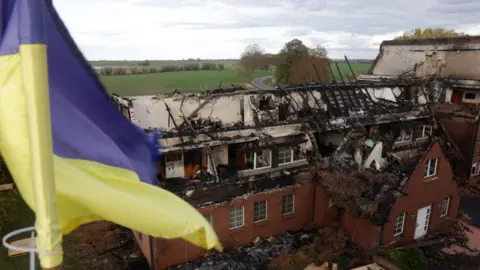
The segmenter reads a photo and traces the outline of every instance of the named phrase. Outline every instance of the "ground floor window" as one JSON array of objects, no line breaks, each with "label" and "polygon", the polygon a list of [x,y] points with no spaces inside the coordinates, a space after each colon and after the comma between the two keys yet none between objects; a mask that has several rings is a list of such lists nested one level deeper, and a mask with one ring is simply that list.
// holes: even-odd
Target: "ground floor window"
[{"label": "ground floor window", "polygon": [[244,207],[242,206],[237,206],[239,207],[234,207],[230,208],[229,221],[230,230],[231,229],[236,228],[244,226]]},{"label": "ground floor window", "polygon": [[259,202],[254,202],[254,222],[257,222],[262,221],[267,219],[267,201],[261,201]]},{"label": "ground floor window", "polygon": [[447,198],[445,198],[442,202],[441,217],[447,216],[448,214],[450,199],[448,196]]},{"label": "ground floor window", "polygon": [[289,214],[294,212],[294,195],[292,194],[287,195],[283,196],[282,201],[282,215],[284,215]]}]

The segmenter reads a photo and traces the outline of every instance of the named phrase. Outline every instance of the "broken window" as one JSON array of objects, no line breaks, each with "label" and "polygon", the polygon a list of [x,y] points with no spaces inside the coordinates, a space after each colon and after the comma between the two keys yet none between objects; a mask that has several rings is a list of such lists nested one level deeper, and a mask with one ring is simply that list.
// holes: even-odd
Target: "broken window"
[{"label": "broken window", "polygon": [[476,94],[474,93],[465,93],[464,99],[475,100],[476,98]]},{"label": "broken window", "polygon": [[475,163],[472,165],[471,174],[472,176],[476,176],[480,174],[480,165],[479,163]]},{"label": "broken window", "polygon": [[399,235],[403,233],[405,217],[406,213],[402,213],[396,217],[396,220],[394,232],[394,236],[395,236]]},{"label": "broken window", "polygon": [[442,206],[441,213],[440,217],[443,217],[447,215],[448,214],[450,199],[450,197],[445,198],[442,202]]},{"label": "broken window", "polygon": [[229,221],[229,225],[230,229],[232,229],[244,226],[244,207],[242,206],[237,206],[239,207],[234,207],[230,208]]},{"label": "broken window", "polygon": [[268,149],[263,149],[259,151],[256,151],[254,156],[255,160],[255,165],[254,169],[264,168],[272,166],[271,165],[271,151]]},{"label": "broken window", "polygon": [[207,213],[209,214],[203,214],[203,215],[205,218],[210,224],[211,226],[212,224],[213,218],[213,214],[211,213]]},{"label": "broken window", "polygon": [[262,221],[267,219],[267,201],[261,201],[259,202],[254,202],[254,222],[257,222]]},{"label": "broken window", "polygon": [[291,147],[287,146],[283,147],[279,147],[278,152],[278,154],[279,164],[283,164],[292,162],[293,160],[293,151]]},{"label": "broken window", "polygon": [[426,178],[431,177],[436,175],[436,171],[437,167],[438,159],[431,159],[426,162],[424,170],[424,178]]},{"label": "broken window", "polygon": [[401,132],[400,136],[398,137],[397,138],[395,142],[398,143],[410,141],[412,140],[412,136],[413,134],[412,129],[403,129]]},{"label": "broken window", "polygon": [[283,196],[282,201],[282,215],[286,215],[294,212],[294,195],[292,194],[287,195]]},{"label": "broken window", "polygon": [[421,139],[430,137],[432,134],[432,126],[430,125],[422,125],[420,126],[419,127],[419,132],[420,133],[416,134],[417,139]]}]

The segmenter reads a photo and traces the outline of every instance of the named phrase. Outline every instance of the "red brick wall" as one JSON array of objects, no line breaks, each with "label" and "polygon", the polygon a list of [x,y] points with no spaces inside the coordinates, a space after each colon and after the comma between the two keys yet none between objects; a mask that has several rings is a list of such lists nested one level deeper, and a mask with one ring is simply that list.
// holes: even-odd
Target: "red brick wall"
[{"label": "red brick wall", "polygon": [[[430,205],[432,206],[428,233],[440,229],[443,223],[449,223],[456,220],[459,204],[459,198],[455,181],[452,179],[453,175],[451,167],[448,161],[444,155],[438,142],[432,146],[426,155],[422,159],[407,184],[405,190],[408,195],[400,197],[393,206],[387,221],[384,226],[383,239],[382,243],[386,244],[394,242],[397,244],[402,244],[414,240],[417,212],[421,208]],[[436,176],[432,178],[428,178],[428,182],[424,178],[424,166],[428,159],[438,158],[439,162],[437,166]],[[394,236],[394,232],[396,217],[401,213],[406,213],[405,221],[404,225],[403,238],[399,236]],[[440,218],[442,200],[447,197],[451,197],[448,214],[444,217]]]},{"label": "red brick wall", "polygon": [[362,219],[358,217],[354,217],[346,211],[342,211],[341,218],[341,225],[344,230],[350,235],[351,239],[361,247],[367,250],[371,249],[377,246],[380,239],[380,227],[373,224],[367,219]]},{"label": "red brick wall", "polygon": [[[253,195],[244,200],[235,201],[231,205],[217,206],[212,205],[204,208],[198,209],[203,214],[213,213],[213,227],[217,234],[224,248],[249,244],[258,236],[263,238],[284,233],[289,230],[299,228],[311,221],[313,217],[314,193],[314,184],[308,183],[298,187],[293,187],[268,194],[259,194]],[[201,257],[205,251],[186,242],[180,239],[170,240],[160,239],[156,239],[155,247],[156,251],[156,269],[163,269],[169,266],[195,260]],[[244,226],[239,228],[229,229],[229,208],[244,205]],[[267,220],[256,223],[253,222],[253,205],[255,201],[262,201],[267,199]],[[281,212],[282,204],[282,196],[294,193],[294,213],[288,215],[282,216]]]}]

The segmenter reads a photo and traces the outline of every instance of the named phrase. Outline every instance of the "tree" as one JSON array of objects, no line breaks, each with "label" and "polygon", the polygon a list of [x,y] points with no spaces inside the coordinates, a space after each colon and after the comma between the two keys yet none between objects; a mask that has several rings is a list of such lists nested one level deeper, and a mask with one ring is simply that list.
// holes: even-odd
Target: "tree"
[{"label": "tree", "polygon": [[247,46],[241,56],[241,58],[256,56],[260,56],[264,54],[265,52],[265,50],[264,49],[259,46],[261,45],[254,43],[256,44],[251,44]]},{"label": "tree", "polygon": [[304,45],[302,41],[297,39],[293,39],[285,44],[278,55],[278,63],[276,68],[275,73],[276,82],[281,83],[287,83],[290,75],[290,69],[294,62],[301,59],[310,58],[310,49]]},{"label": "tree", "polygon": [[448,30],[444,28],[429,28],[423,29],[418,28],[408,31],[404,32],[402,35],[394,38],[396,40],[403,40],[420,39],[443,38],[453,37],[468,36],[466,33],[461,32],[457,32],[453,29]]},{"label": "tree", "polygon": [[319,45],[318,45],[314,48],[310,49],[309,53],[312,58],[328,58],[328,54],[326,49],[323,46]]},{"label": "tree", "polygon": [[243,68],[246,69],[247,74],[248,73],[252,73],[254,69],[260,69],[263,65],[264,59],[265,61],[264,53],[264,49],[262,48],[257,44],[251,44],[246,47],[244,51],[241,55],[240,63]]}]

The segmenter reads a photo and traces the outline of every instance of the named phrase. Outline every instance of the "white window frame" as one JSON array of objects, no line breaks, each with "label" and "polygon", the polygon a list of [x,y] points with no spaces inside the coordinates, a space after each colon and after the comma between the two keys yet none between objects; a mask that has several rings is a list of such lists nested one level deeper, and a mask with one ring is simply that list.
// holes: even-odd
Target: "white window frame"
[{"label": "white window frame", "polygon": [[[394,236],[397,236],[403,233],[404,229],[404,225],[405,221],[406,213],[402,213],[396,217],[394,231]],[[399,220],[401,217],[401,222],[399,222]],[[401,227],[398,226],[401,225]]]},{"label": "white window frame", "polygon": [[[422,139],[427,138],[432,135],[433,131],[433,127],[430,125],[422,125],[422,136],[419,138]],[[427,136],[426,132],[428,128],[429,129],[428,133],[429,133]]]},{"label": "white window frame", "polygon": [[[469,92],[465,92],[463,98],[465,100],[466,100],[470,101],[475,100],[477,99],[476,94],[476,93]],[[474,98],[467,98],[467,95],[470,94],[474,95]]]},{"label": "white window frame", "polygon": [[[438,158],[433,158],[435,159],[430,159],[426,161],[424,169],[424,178],[429,178],[435,176],[437,171],[438,165]],[[435,166],[434,170],[432,174],[429,173],[432,165],[432,161],[435,161]]]},{"label": "white window frame", "polygon": [[207,219],[207,221],[211,224],[209,225],[213,225],[213,214],[211,213],[206,213],[202,215]]},{"label": "white window frame", "polygon": [[440,217],[444,217],[448,215],[450,202],[450,197],[448,197],[444,199],[443,198],[442,203],[441,213]]},{"label": "white window frame", "polygon": [[480,164],[478,163],[474,163],[473,165],[472,163],[472,167],[471,174],[472,176],[476,176],[480,175]]},{"label": "white window frame", "polygon": [[[234,229],[242,227],[245,225],[245,215],[244,206],[235,206],[237,207],[231,207],[229,210],[229,229]],[[232,211],[233,209],[235,213],[237,213],[237,209],[239,208],[241,207],[242,211],[241,210],[242,216],[242,221],[241,225],[239,225],[232,227],[231,218]],[[235,220],[235,217],[234,218]]]},{"label": "white window frame", "polygon": [[[270,157],[269,164],[268,166],[260,167],[256,167],[257,162],[257,151],[252,151],[253,153],[253,169],[245,169],[248,170],[254,170],[267,168],[271,168],[272,164],[272,153],[271,149],[267,149],[270,153]],[[247,162],[247,154],[245,154],[245,162]],[[265,150],[264,148],[263,150]]]},{"label": "white window frame", "polygon": [[[254,217],[254,223],[255,223],[267,220],[268,218],[268,204],[267,200],[262,200],[264,201],[256,201],[255,200],[253,209],[254,215],[253,215]],[[256,203],[261,204],[259,203],[264,203],[265,207],[265,217],[263,219],[255,220],[256,216],[255,205]]]},{"label": "white window frame", "polygon": [[[291,163],[294,161],[294,152],[292,147],[281,147],[277,148],[279,149],[278,153],[279,157],[279,161],[280,161],[280,149],[285,149],[288,153],[288,148],[290,151],[290,160],[285,162],[279,162],[279,165],[281,165]],[[285,161],[284,159],[281,161]]]},{"label": "white window frame", "polygon": [[[402,129],[400,136],[397,139],[396,137],[395,143],[398,143],[411,142],[413,137],[413,130],[411,129]],[[409,131],[410,132],[410,136],[406,136],[407,133],[405,132]],[[410,137],[409,139],[405,139],[405,137]]]},{"label": "white window frame", "polygon": [[[294,213],[295,209],[295,194],[291,193],[292,194],[289,194],[282,196],[282,206],[281,210],[282,212],[282,216],[287,215]],[[284,198],[288,196],[291,196],[292,198],[292,208],[291,212],[285,212],[284,214]]]}]

